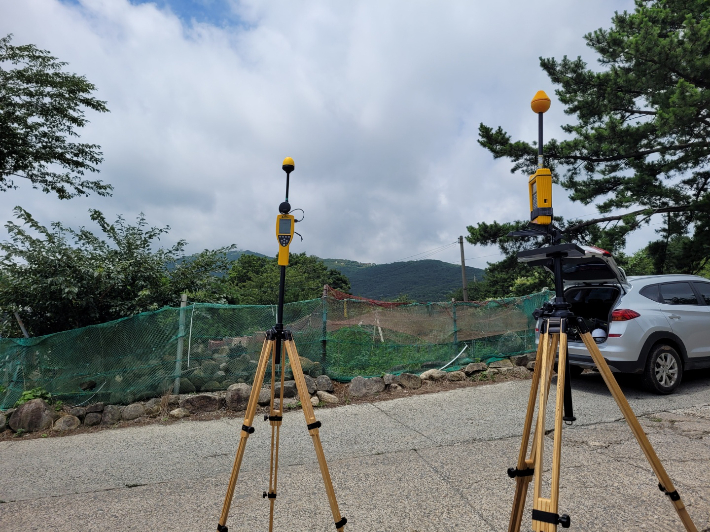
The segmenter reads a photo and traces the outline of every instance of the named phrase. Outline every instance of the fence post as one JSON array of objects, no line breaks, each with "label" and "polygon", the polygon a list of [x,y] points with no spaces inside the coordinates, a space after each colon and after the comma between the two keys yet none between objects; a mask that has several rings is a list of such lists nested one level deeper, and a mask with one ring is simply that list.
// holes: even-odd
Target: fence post
[{"label": "fence post", "polygon": [[175,378],[173,392],[175,395],[179,395],[180,385],[180,380],[182,364],[182,358],[185,329],[185,316],[187,301],[187,294],[183,293],[181,297],[179,320],[179,327],[177,345],[175,373]]},{"label": "fence post", "polygon": [[321,355],[321,364],[324,372],[327,358],[327,293],[328,285],[324,285],[323,289],[322,298],[322,329],[321,348],[322,346]]},{"label": "fence post", "polygon": [[452,298],[452,303],[453,325],[453,332],[454,344],[458,345],[458,334],[456,310],[456,303],[454,298]]}]

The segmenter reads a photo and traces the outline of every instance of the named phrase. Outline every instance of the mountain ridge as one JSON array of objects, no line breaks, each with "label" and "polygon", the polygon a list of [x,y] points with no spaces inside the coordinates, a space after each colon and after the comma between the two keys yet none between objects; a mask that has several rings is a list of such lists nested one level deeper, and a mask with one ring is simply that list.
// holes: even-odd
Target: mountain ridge
[{"label": "mountain ridge", "polygon": [[[390,300],[404,296],[413,301],[424,302],[445,301],[452,292],[462,287],[461,266],[433,259],[397,262],[384,264],[366,263],[345,259],[316,257],[329,268],[338,270],[350,280],[352,295],[380,300]],[[483,279],[484,269],[466,266],[467,283]],[[248,254],[265,257],[266,255],[248,250],[236,250],[228,253],[227,257],[231,260],[237,260],[242,254]]]}]

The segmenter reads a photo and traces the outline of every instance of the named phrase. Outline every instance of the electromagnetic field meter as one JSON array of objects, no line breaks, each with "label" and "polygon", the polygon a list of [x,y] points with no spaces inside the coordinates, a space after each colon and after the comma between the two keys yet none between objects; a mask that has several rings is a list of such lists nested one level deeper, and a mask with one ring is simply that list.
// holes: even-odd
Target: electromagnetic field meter
[{"label": "electromagnetic field meter", "polygon": [[296,220],[294,216],[290,214],[291,207],[288,201],[289,183],[290,173],[295,169],[294,160],[290,157],[286,157],[282,164],[282,169],[287,173],[286,192],[285,201],[280,204],[279,209],[280,214],[277,215],[276,226],[276,235],[279,243],[278,266],[288,266],[289,260],[289,246],[293,239]]},{"label": "electromagnetic field meter", "polygon": [[550,107],[551,101],[544,91],[540,90],[535,95],[531,103],[531,109],[539,115],[538,148],[538,169],[529,179],[529,185],[530,207],[531,212],[530,219],[532,223],[539,225],[551,225],[553,216],[552,199],[552,175],[549,168],[544,168],[543,153],[543,115]]}]

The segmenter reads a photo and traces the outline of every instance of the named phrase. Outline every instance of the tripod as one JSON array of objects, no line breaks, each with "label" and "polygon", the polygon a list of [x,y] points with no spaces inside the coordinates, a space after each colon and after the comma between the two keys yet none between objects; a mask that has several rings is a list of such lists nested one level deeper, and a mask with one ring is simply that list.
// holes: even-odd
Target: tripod
[{"label": "tripod", "polygon": [[[567,529],[571,521],[569,515],[558,515],[562,425],[563,421],[570,423],[575,420],[572,411],[571,388],[569,378],[569,362],[567,355],[568,330],[576,329],[658,479],[660,490],[669,497],[687,532],[698,532],[671,480],[659,460],[652,446],[638,421],[582,318],[576,318],[569,310],[569,304],[564,301],[562,279],[562,260],[569,254],[582,250],[573,244],[564,244],[519,253],[519,259],[539,262],[541,255],[544,261],[553,262],[557,297],[553,304],[541,313],[540,337],[519,455],[516,467],[508,470],[508,475],[517,481],[508,532],[519,532],[522,520],[529,482],[534,479],[532,526],[534,532],[555,532],[558,524]],[[558,359],[557,381],[551,475],[550,497],[546,498],[541,495],[542,481],[546,409],[556,354]],[[529,444],[537,395],[538,413],[530,454],[526,457]]]},{"label": "tripod", "polygon": [[[347,520],[340,513],[319,435],[320,422],[316,420],[304,376],[300,360],[291,331],[283,329],[283,314],[286,267],[288,263],[289,255],[288,247],[293,237],[295,220],[289,213],[291,209],[288,199],[288,181],[290,173],[295,168],[292,158],[285,158],[283,168],[287,174],[286,199],[279,208],[281,214],[277,216],[277,238],[280,244],[278,262],[280,269],[280,278],[276,325],[266,333],[255,375],[241,430],[240,440],[221,515],[217,528],[218,532],[229,532],[226,524],[248,437],[256,430],[252,425],[256,412],[260,390],[269,362],[271,362],[271,387],[269,413],[263,417],[271,423],[270,471],[269,490],[263,492],[263,497],[268,499],[270,504],[269,531],[273,532],[273,521],[275,501],[277,494],[279,439],[283,415],[284,387],[284,366],[281,359],[283,344],[293,374],[309,434],[311,435],[337,530],[343,532]],[[278,408],[275,401],[276,365],[280,365],[280,388]]]}]

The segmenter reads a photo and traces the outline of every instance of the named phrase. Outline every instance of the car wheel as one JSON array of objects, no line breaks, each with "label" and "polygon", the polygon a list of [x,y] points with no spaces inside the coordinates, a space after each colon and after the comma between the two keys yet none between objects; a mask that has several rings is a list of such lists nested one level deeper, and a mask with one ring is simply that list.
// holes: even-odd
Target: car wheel
[{"label": "car wheel", "polygon": [[646,388],[651,391],[660,394],[670,394],[677,388],[681,381],[683,372],[682,362],[680,357],[675,349],[668,345],[657,345],[652,349],[647,362],[644,374],[644,383]]}]

